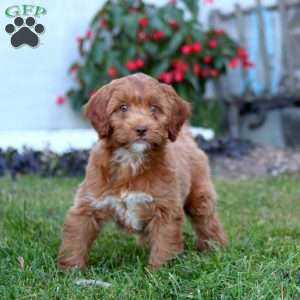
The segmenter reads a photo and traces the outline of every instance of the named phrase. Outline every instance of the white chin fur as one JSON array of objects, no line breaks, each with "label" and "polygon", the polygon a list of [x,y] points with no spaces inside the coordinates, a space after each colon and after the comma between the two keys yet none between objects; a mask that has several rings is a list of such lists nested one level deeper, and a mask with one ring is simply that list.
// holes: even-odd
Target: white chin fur
[{"label": "white chin fur", "polygon": [[143,141],[140,142],[136,142],[130,145],[130,150],[135,153],[143,153],[149,148],[149,144],[145,142],[141,142]]}]

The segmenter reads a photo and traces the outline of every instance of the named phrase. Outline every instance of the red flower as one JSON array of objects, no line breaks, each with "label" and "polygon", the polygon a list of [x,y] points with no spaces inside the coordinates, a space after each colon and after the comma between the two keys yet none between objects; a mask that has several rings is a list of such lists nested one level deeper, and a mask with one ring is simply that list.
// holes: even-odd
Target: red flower
[{"label": "red flower", "polygon": [[214,39],[210,39],[208,42],[209,47],[212,48],[216,48],[218,45],[218,40]]},{"label": "red flower", "polygon": [[184,44],[181,48],[181,53],[187,55],[191,53],[192,53],[193,50],[191,46],[187,44]]},{"label": "red flower", "polygon": [[139,31],[138,34],[138,39],[140,42],[144,42],[143,41],[147,40],[147,36],[146,32],[142,31]]},{"label": "red flower", "polygon": [[229,62],[229,64],[228,64],[230,68],[234,69],[238,67],[240,62],[239,58],[237,57],[233,57]]},{"label": "red flower", "polygon": [[242,47],[241,47],[237,49],[237,56],[241,59],[243,60],[248,58],[248,53],[246,49]]},{"label": "red flower", "polygon": [[186,72],[188,68],[188,64],[184,61],[180,59],[175,59],[174,61],[173,59],[172,65],[175,69],[180,71],[184,73]]},{"label": "red flower", "polygon": [[109,67],[107,71],[107,74],[112,78],[114,78],[118,76],[118,70],[113,66],[111,67]]},{"label": "red flower", "polygon": [[135,60],[135,64],[137,68],[143,68],[145,64],[144,60],[141,58],[139,58]]},{"label": "red flower", "polygon": [[152,32],[152,38],[157,41],[158,41],[165,37],[165,33],[162,31],[156,30]]},{"label": "red flower", "polygon": [[173,74],[174,76],[174,80],[178,82],[181,82],[182,81],[184,77],[184,73],[182,71],[178,70],[174,70]]},{"label": "red flower", "polygon": [[138,22],[140,23],[138,24],[142,27],[147,27],[149,25],[149,21],[147,17],[141,17]]},{"label": "red flower", "polygon": [[210,76],[215,77],[219,76],[220,73],[218,69],[216,69],[212,68],[211,70],[210,68]]},{"label": "red flower", "polygon": [[127,63],[127,68],[129,71],[133,71],[137,69],[136,62],[133,60],[128,60]]},{"label": "red flower", "polygon": [[81,37],[76,37],[76,42],[79,44],[83,42],[83,38]]},{"label": "red flower", "polygon": [[206,55],[203,57],[203,61],[207,64],[211,63],[212,61],[212,56],[208,55]]},{"label": "red flower", "polygon": [[210,76],[210,69],[208,68],[204,68],[202,72],[203,77],[207,77]]},{"label": "red flower", "polygon": [[169,0],[169,3],[173,5],[176,5],[177,1],[175,0]]},{"label": "red flower", "polygon": [[193,52],[197,53],[201,51],[202,49],[202,45],[199,41],[195,41],[197,42],[194,42],[191,46]]},{"label": "red flower", "polygon": [[214,0],[204,0],[204,3],[207,4],[213,4],[214,2]]},{"label": "red flower", "polygon": [[100,26],[105,27],[109,26],[108,25],[108,19],[100,19],[99,22]]},{"label": "red flower", "polygon": [[225,34],[225,31],[222,29],[215,29],[214,32],[216,35],[220,36]]},{"label": "red flower", "polygon": [[160,80],[168,84],[170,84],[173,80],[173,76],[172,72],[162,72],[159,77]]},{"label": "red flower", "polygon": [[201,73],[201,68],[200,64],[194,64],[193,67],[193,71],[194,75],[199,76]]},{"label": "red flower", "polygon": [[56,104],[59,105],[63,105],[64,104],[66,99],[65,98],[64,96],[58,96],[56,99]]},{"label": "red flower", "polygon": [[90,30],[88,30],[85,35],[86,38],[88,39],[92,38],[93,34],[94,33]]},{"label": "red flower", "polygon": [[78,65],[72,65],[70,69],[70,73],[74,74],[75,73],[76,73],[78,69]]},{"label": "red flower", "polygon": [[254,64],[247,59],[248,60],[243,61],[243,62],[242,65],[243,63],[243,68],[248,69],[254,67]]},{"label": "red flower", "polygon": [[179,27],[179,23],[178,25],[177,21],[173,20],[169,20],[168,23],[171,28],[175,30],[177,30]]}]

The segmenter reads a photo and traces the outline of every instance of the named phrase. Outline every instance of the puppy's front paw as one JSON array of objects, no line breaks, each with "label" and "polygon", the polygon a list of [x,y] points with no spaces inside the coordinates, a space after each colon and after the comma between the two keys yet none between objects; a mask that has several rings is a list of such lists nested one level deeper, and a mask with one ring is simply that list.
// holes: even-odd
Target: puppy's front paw
[{"label": "puppy's front paw", "polygon": [[58,263],[58,267],[62,270],[66,271],[68,270],[72,270],[81,269],[85,267],[86,265],[85,261],[81,259],[67,258],[59,258]]},{"label": "puppy's front paw", "polygon": [[195,246],[195,249],[198,251],[203,252],[208,251],[212,248],[209,244],[208,241],[200,240],[198,240]]},{"label": "puppy's front paw", "polygon": [[148,264],[145,268],[147,271],[152,272],[156,271],[163,265],[161,264],[155,265],[148,263]]},{"label": "puppy's front paw", "polygon": [[197,251],[203,252],[213,250],[219,247],[225,246],[225,240],[216,241],[210,240],[209,241],[205,240],[201,240],[199,239],[196,243],[195,247]]}]

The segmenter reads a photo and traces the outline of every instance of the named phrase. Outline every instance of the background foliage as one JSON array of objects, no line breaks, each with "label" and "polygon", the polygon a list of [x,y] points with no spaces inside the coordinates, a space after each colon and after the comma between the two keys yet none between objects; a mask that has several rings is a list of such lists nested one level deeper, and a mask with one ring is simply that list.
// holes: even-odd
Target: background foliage
[{"label": "background foliage", "polygon": [[[160,7],[145,3],[140,0],[108,0],[92,20],[89,28],[84,36],[77,38],[79,53],[79,59],[71,65],[69,71],[74,77],[76,83],[72,89],[67,92],[67,96],[76,110],[80,110],[81,106],[86,103],[91,95],[100,87],[113,79],[138,72],[144,72],[166,83],[171,84],[183,98],[192,102],[194,107],[198,108],[205,91],[205,85],[208,80],[217,78],[226,72],[228,66],[234,68],[240,65],[247,68],[251,66],[246,50],[238,47],[234,41],[221,29],[212,29],[204,31],[199,21],[199,0],[189,0],[171,1],[166,5]],[[192,117],[192,123],[199,123],[199,112]],[[64,99],[60,98],[57,104],[62,104]]]},{"label": "background foliage", "polygon": [[[18,175],[25,174],[34,174],[43,177],[66,176],[83,176],[85,172],[85,168],[88,160],[89,150],[79,150],[71,149],[63,153],[56,153],[50,150],[41,151],[27,148],[20,150],[9,148],[5,150],[0,148],[0,177],[7,175],[10,175],[14,180]],[[210,141],[206,141],[201,138],[201,136],[196,137],[196,141],[201,148],[210,156],[218,156],[236,158],[240,158],[248,153],[252,149],[252,145],[246,142],[229,139],[218,139]]]}]

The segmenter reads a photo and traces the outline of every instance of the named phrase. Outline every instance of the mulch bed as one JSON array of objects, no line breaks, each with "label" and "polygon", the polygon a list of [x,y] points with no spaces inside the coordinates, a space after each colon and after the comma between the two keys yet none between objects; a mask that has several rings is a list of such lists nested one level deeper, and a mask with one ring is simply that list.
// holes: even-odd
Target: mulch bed
[{"label": "mulch bed", "polygon": [[256,145],[245,155],[238,158],[234,157],[215,155],[210,155],[210,161],[213,175],[231,178],[242,178],[254,176],[276,176],[287,173],[290,174],[300,174],[300,151],[291,149],[279,149],[271,146],[261,145]]},{"label": "mulch bed", "polygon": [[[300,173],[300,149],[296,150],[288,149],[280,149],[269,146],[255,145],[247,141],[230,139],[226,138],[222,139],[217,139],[207,142],[199,136],[195,138],[198,144],[209,156],[213,175],[233,178],[237,177],[262,176],[270,175],[275,176],[285,173]],[[0,149],[0,177],[4,175],[9,175],[13,178],[21,174],[36,174],[43,177],[62,176],[83,176],[89,154],[89,150],[71,150],[62,154],[55,153],[51,151],[38,151],[24,148],[23,152],[11,148],[4,151]]]}]

